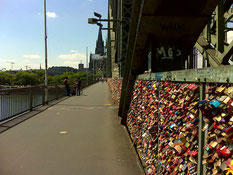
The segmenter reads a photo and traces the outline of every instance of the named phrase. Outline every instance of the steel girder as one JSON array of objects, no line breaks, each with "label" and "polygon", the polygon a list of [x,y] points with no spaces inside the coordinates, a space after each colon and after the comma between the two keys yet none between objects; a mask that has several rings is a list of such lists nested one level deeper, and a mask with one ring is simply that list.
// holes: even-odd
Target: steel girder
[{"label": "steel girder", "polygon": [[132,8],[132,0],[122,0],[122,6],[121,29],[121,34],[120,38],[121,42],[121,46],[120,61],[119,59],[120,65],[120,75],[122,75],[123,76],[125,64],[126,55],[128,43],[129,31],[130,23]]},{"label": "steel girder", "polygon": [[233,1],[231,0],[220,0],[220,1],[217,7],[212,15],[210,22],[207,24],[204,30],[198,40],[195,46],[200,52],[210,65],[211,66],[215,67],[221,65],[229,65],[229,60],[232,56],[233,52],[233,42],[229,43],[227,41],[227,32],[233,30],[227,26],[227,23],[232,21],[233,14],[233,10],[231,7],[233,3]]},{"label": "steel girder", "polygon": [[[122,122],[124,125],[129,105],[130,105],[131,93],[137,75],[147,70],[148,66],[147,67],[148,59],[147,61],[148,50],[151,42],[155,49],[158,48],[157,53],[164,53],[163,49],[160,48],[164,45],[168,48],[171,56],[173,47],[177,47],[182,50],[181,59],[174,60],[174,69],[169,67],[170,70],[179,69],[183,69],[185,59],[191,51],[200,34],[209,20],[211,15],[219,2],[219,0],[181,0],[177,1],[159,0],[135,0],[133,5],[130,29],[125,67],[119,111],[119,115],[123,118]],[[164,62],[153,61],[157,58],[155,56],[152,60],[152,71],[169,71],[164,69],[163,70]],[[180,56],[180,50],[175,54]]]}]

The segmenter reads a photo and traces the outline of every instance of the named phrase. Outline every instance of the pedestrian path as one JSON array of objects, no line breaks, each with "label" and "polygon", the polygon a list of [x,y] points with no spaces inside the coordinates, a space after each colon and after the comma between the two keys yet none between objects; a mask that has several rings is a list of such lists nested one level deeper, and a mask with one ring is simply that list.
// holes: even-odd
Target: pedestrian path
[{"label": "pedestrian path", "polygon": [[30,119],[0,134],[0,175],[139,175],[143,174],[141,167],[134,149],[132,149],[130,140],[124,127],[120,125],[120,120],[117,115],[117,111],[116,106],[112,105],[111,95],[107,83],[98,83],[85,89],[82,96],[71,97],[51,107]]}]

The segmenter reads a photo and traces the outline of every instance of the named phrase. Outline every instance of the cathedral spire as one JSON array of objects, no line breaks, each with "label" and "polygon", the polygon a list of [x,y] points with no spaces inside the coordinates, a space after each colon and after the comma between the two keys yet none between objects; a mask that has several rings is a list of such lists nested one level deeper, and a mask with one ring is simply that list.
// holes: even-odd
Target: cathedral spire
[{"label": "cathedral spire", "polygon": [[101,27],[99,28],[98,39],[96,43],[96,47],[95,54],[104,54],[104,42],[102,36],[102,32]]}]

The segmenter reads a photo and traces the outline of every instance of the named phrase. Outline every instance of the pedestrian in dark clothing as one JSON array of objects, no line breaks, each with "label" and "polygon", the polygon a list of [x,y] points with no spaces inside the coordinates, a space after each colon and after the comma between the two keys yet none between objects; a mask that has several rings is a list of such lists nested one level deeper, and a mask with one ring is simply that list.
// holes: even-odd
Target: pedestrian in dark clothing
[{"label": "pedestrian in dark clothing", "polygon": [[68,81],[68,77],[65,77],[65,81],[64,79],[63,83],[65,86],[66,92],[66,96],[70,96],[70,86]]},{"label": "pedestrian in dark clothing", "polygon": [[81,81],[80,78],[78,78],[76,84],[75,82],[76,92],[76,96],[80,96],[81,85]]}]

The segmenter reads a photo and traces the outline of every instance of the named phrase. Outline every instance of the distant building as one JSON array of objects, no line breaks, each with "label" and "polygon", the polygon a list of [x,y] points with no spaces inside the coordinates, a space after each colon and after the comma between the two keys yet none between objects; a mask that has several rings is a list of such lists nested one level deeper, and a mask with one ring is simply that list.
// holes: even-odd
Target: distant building
[{"label": "distant building", "polygon": [[106,66],[106,62],[107,56],[105,51],[104,42],[102,37],[102,33],[101,26],[99,29],[98,38],[96,42],[96,45],[95,54],[92,54],[91,52],[90,57],[89,70],[90,72],[94,72],[95,73],[99,71],[103,71],[105,74]]},{"label": "distant building", "polygon": [[92,71],[96,72],[95,73],[101,70],[101,71],[105,71],[106,62],[107,56],[105,55],[95,54],[91,54],[90,57],[90,63],[89,67],[90,71],[94,72]]},{"label": "distant building", "polygon": [[84,70],[84,64],[80,63],[78,66],[78,69],[79,71]]},{"label": "distant building", "polygon": [[65,72],[72,72],[77,73],[78,71],[78,70],[71,67],[60,66],[58,67],[50,67],[48,70],[48,74],[51,75],[60,75],[64,73]]},{"label": "distant building", "polygon": [[96,45],[95,54],[98,54],[103,55],[104,53],[104,42],[102,36],[102,31],[100,26],[99,31],[98,38],[96,42]]}]

